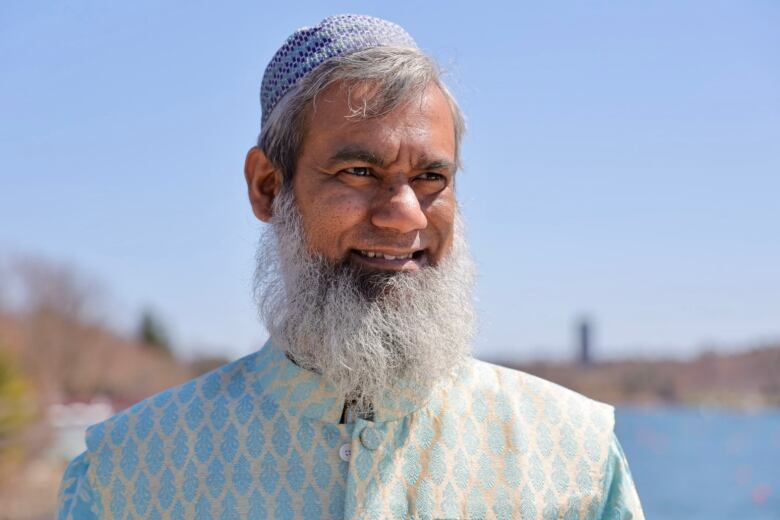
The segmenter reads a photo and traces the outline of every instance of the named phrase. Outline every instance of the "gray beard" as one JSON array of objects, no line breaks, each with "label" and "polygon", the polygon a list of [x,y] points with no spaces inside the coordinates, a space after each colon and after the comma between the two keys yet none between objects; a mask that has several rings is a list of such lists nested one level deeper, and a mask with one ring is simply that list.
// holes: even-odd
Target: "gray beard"
[{"label": "gray beard", "polygon": [[469,254],[459,216],[456,220],[452,248],[438,266],[427,266],[416,272],[385,272],[367,271],[347,262],[335,266],[320,255],[312,255],[306,251],[303,227],[291,190],[284,190],[274,201],[272,224],[263,231],[258,248],[254,290],[260,316],[275,344],[283,348],[299,366],[320,374],[346,398],[355,401],[351,409],[357,413],[369,413],[372,402],[379,402],[388,395],[409,387],[425,391],[441,380],[448,378],[469,357],[474,325],[473,296],[474,266]]}]

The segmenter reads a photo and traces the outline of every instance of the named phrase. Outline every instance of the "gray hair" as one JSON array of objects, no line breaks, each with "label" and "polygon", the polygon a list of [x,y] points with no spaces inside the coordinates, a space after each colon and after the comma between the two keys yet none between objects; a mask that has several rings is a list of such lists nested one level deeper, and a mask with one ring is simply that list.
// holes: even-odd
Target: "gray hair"
[{"label": "gray hair", "polygon": [[360,118],[380,117],[389,113],[416,95],[420,95],[432,82],[441,90],[450,107],[455,129],[455,163],[460,166],[460,144],[465,131],[465,120],[456,101],[441,79],[442,73],[435,61],[417,49],[385,46],[380,46],[330,58],[306,76],[276,104],[262,129],[258,139],[258,146],[275,166],[281,169],[285,186],[290,185],[296,165],[296,161],[306,130],[305,125],[309,107],[316,107],[316,97],[335,82],[343,82],[349,92],[353,87],[370,82],[374,87],[368,99],[358,107],[350,105],[351,117]]}]

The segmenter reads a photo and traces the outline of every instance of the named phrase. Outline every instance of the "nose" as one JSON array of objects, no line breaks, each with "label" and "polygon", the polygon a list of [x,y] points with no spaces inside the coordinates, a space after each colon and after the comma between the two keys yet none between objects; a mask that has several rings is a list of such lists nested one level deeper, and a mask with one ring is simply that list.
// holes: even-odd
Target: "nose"
[{"label": "nose", "polygon": [[384,188],[385,196],[377,202],[371,216],[372,224],[380,228],[392,229],[400,233],[405,233],[425,229],[427,225],[427,218],[422,208],[419,200],[413,188],[407,182]]}]

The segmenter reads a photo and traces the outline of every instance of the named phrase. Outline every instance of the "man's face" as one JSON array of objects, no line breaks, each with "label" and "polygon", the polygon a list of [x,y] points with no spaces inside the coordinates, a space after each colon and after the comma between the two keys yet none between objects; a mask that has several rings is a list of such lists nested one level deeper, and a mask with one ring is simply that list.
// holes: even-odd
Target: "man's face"
[{"label": "man's face", "polygon": [[273,338],[299,365],[315,371],[346,396],[355,399],[355,410],[365,410],[406,384],[422,390],[449,376],[468,355],[473,329],[472,284],[474,271],[458,218],[454,192],[456,141],[450,107],[438,87],[432,86],[388,114],[372,118],[353,117],[352,107],[362,107],[367,91],[356,86],[350,94],[338,83],[320,94],[311,110],[291,187],[281,187],[279,170],[256,148],[248,153],[246,173],[254,214],[271,225],[263,231],[258,249],[255,291],[262,319]]},{"label": "man's face", "polygon": [[455,157],[456,146],[453,120],[448,103],[438,87],[432,84],[418,97],[383,116],[371,118],[352,117],[352,107],[361,107],[368,92],[367,87],[355,87],[350,93],[340,84],[335,84],[319,95],[311,112],[293,179],[293,192],[301,216],[310,253],[319,253],[335,264],[347,262],[369,270],[414,271],[426,265],[438,265],[452,245],[454,219],[457,211],[454,193]]}]

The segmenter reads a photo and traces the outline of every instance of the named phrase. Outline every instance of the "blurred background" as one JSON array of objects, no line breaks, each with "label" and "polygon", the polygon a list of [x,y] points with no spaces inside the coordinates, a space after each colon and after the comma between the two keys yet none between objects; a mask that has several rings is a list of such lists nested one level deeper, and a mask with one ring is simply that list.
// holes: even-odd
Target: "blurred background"
[{"label": "blurred background", "polygon": [[266,63],[292,30],[342,11],[370,14],[401,23],[441,63],[469,121],[458,188],[479,273],[477,293],[480,327],[474,353],[480,358],[526,370],[617,406],[617,432],[627,454],[648,519],[779,519],[780,515],[780,35],[780,4],[774,1],[540,2],[300,2],[294,5],[262,2],[103,2],[98,1],[4,2],[0,8],[0,479],[0,519],[52,519],[63,465],[83,449],[84,428],[143,398],[260,348],[267,335],[255,316],[251,295],[253,258],[261,226],[250,213],[242,171],[244,156],[259,132],[259,85]]}]

